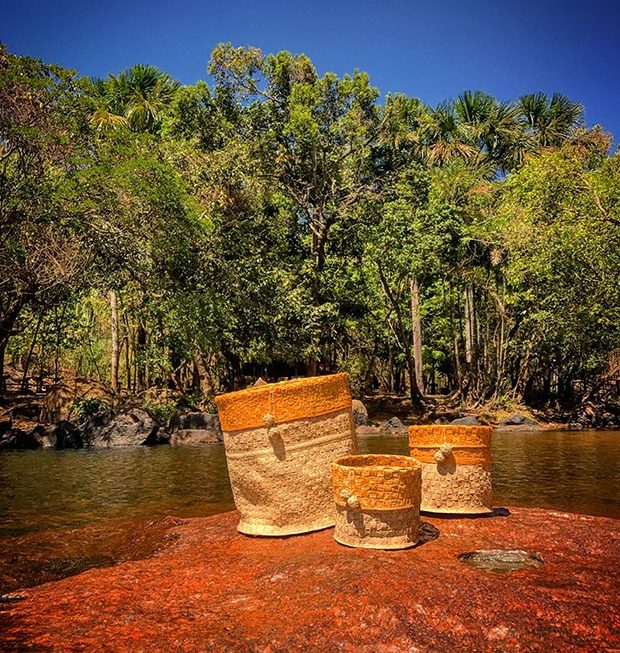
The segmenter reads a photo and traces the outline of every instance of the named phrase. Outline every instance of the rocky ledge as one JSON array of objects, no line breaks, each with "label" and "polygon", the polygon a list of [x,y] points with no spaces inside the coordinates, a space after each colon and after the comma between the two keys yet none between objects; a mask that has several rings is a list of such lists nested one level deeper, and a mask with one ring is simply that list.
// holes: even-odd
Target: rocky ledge
[{"label": "rocky ledge", "polygon": [[[237,513],[187,520],[169,529],[167,548],[149,559],[119,564],[5,596],[0,604],[0,648],[4,651],[208,651],[284,653],[293,651],[389,653],[443,651],[613,651],[620,646],[620,607],[618,603],[620,531],[616,520],[538,510],[510,509],[486,518],[424,518],[421,544],[407,551],[387,552],[343,548],[332,540],[332,530],[282,539],[249,538],[236,533]],[[465,565],[457,556],[477,549],[520,549],[536,554],[545,563],[508,574],[499,574]]]}]

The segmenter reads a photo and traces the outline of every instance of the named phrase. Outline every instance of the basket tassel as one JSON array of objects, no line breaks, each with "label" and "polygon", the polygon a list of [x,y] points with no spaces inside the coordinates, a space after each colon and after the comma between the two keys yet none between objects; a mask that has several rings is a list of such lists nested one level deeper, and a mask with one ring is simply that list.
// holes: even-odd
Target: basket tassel
[{"label": "basket tassel", "polygon": [[360,507],[359,499],[348,490],[347,489],[343,489],[340,494],[341,498],[345,500],[348,508],[356,509]]},{"label": "basket tassel", "polygon": [[434,458],[437,463],[441,464],[451,457],[452,453],[452,446],[447,443],[442,444],[438,451],[434,454]]}]

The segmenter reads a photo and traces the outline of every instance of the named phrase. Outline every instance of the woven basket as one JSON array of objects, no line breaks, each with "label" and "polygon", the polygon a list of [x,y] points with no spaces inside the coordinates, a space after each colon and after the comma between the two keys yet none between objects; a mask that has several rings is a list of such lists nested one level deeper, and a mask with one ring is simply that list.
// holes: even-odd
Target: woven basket
[{"label": "woven basket", "polygon": [[421,509],[426,512],[457,514],[482,514],[492,512],[491,448],[492,426],[445,425],[409,426],[409,439],[410,455],[422,464],[422,500]]},{"label": "woven basket", "polygon": [[421,487],[421,472],[419,463],[407,456],[385,455],[360,455],[341,458],[332,463],[333,490],[336,507],[336,524],[334,536],[336,541],[347,546],[377,549],[401,549],[414,546],[418,540]]},{"label": "woven basket", "polygon": [[327,528],[334,524],[331,482],[331,462],[338,457],[356,452],[356,442],[351,407],[352,403],[347,374],[339,374],[263,385],[215,397],[223,433],[228,468],[235,504],[241,516],[238,530],[246,535],[283,536]]}]

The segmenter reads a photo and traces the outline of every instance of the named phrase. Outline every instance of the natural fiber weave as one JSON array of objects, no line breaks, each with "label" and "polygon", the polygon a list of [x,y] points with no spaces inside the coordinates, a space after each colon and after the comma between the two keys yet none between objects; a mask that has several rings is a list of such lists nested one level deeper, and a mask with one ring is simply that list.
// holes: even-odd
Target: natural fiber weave
[{"label": "natural fiber weave", "polygon": [[332,464],[334,497],[336,505],[336,525],[334,537],[337,542],[348,546],[377,549],[400,549],[414,546],[418,540],[421,487],[421,469],[419,463],[406,456],[380,455],[362,455],[342,457]]},{"label": "natural fiber weave", "polygon": [[351,410],[352,401],[347,373],[300,379],[278,383],[261,385],[215,397],[222,430],[230,432],[265,426],[265,416],[271,416],[273,425],[330,414],[342,410]]},{"label": "natural fiber weave", "polygon": [[[241,516],[238,530],[247,535],[282,536],[322,529],[334,525],[331,479],[331,462],[338,457],[356,452],[356,443],[351,407],[351,396],[346,375],[341,374],[260,386],[215,398],[223,430],[228,468],[235,504]],[[261,407],[265,412],[259,421],[257,410]],[[295,406],[287,405],[290,401],[298,402]],[[250,415],[241,412],[250,409]],[[323,411],[334,408],[329,414]],[[246,428],[237,428],[244,423]]]},{"label": "natural fiber weave", "polygon": [[492,427],[484,426],[452,425],[409,426],[409,441],[411,456],[422,464],[422,498],[421,509],[428,512],[458,514],[480,514],[492,511],[491,448]]}]

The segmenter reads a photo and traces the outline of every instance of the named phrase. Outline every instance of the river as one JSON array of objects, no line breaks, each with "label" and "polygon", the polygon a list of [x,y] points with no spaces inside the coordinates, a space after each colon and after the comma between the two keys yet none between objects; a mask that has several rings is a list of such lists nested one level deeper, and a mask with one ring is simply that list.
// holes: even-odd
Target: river
[{"label": "river", "polygon": [[[143,551],[132,551],[130,543],[124,542],[123,556],[102,544],[128,529],[128,524],[157,520],[169,515],[177,517],[205,516],[234,509],[223,445],[207,445],[200,447],[168,447],[67,451],[46,450],[0,453],[0,561],[0,581],[10,571],[20,570],[6,586],[12,587],[66,575],[86,568],[148,554],[152,543],[143,543]],[[528,506],[620,518],[620,431],[549,431],[540,433],[493,433],[493,480],[495,506]],[[361,452],[408,453],[405,438],[369,437],[360,440]],[[6,551],[14,551],[17,546],[23,552],[12,564],[6,556]],[[55,555],[66,562],[46,567],[44,562]]]}]

